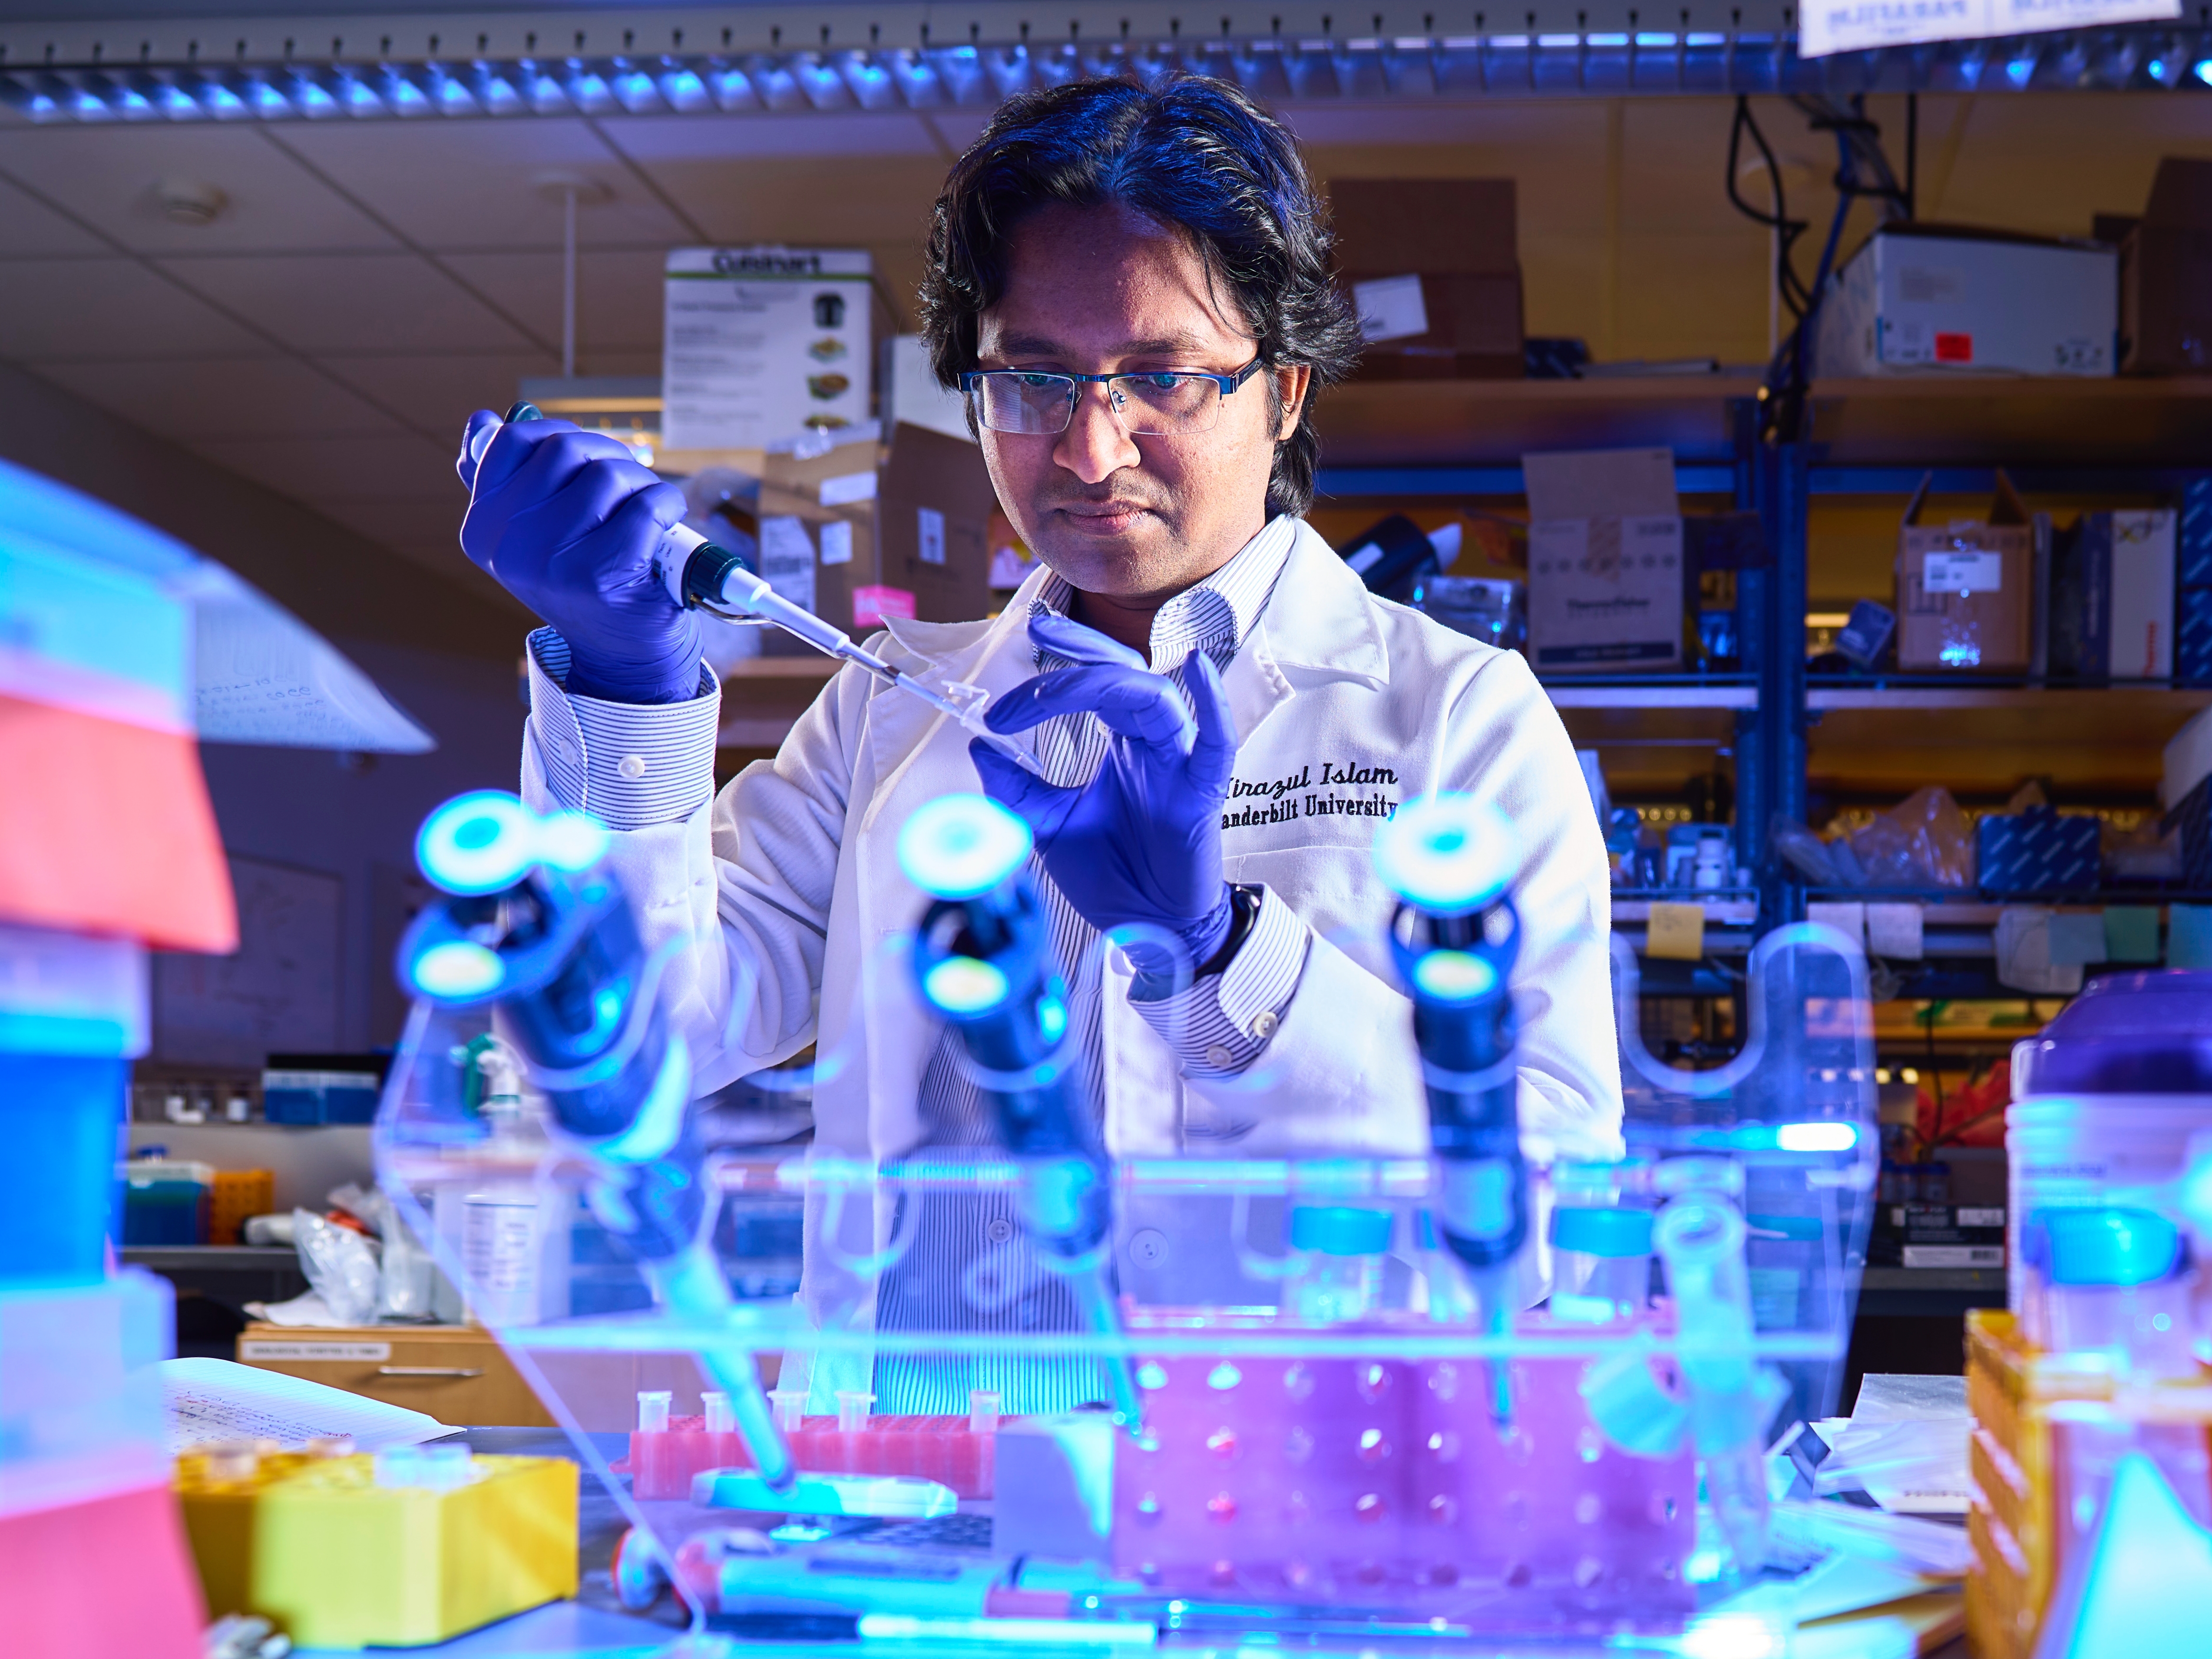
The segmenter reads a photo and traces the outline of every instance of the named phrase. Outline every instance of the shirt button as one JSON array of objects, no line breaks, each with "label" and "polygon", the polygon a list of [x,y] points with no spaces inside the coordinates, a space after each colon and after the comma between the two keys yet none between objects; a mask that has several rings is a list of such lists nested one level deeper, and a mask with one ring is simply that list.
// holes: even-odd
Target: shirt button
[{"label": "shirt button", "polygon": [[1013,1230],[1012,1224],[1004,1217],[993,1218],[988,1224],[985,1231],[988,1238],[994,1243],[1003,1243],[1012,1237]]},{"label": "shirt button", "polygon": [[642,779],[647,773],[647,763],[643,757],[633,754],[623,757],[617,763],[617,770],[623,778],[633,781]]},{"label": "shirt button", "polygon": [[1262,1012],[1253,1018],[1250,1026],[1251,1035],[1257,1040],[1264,1042],[1272,1037],[1279,1026],[1279,1018],[1273,1012]]},{"label": "shirt button", "polygon": [[1205,1056],[1208,1065],[1217,1070],[1229,1070],[1235,1063],[1235,1056],[1226,1046],[1214,1045],[1207,1049]]}]

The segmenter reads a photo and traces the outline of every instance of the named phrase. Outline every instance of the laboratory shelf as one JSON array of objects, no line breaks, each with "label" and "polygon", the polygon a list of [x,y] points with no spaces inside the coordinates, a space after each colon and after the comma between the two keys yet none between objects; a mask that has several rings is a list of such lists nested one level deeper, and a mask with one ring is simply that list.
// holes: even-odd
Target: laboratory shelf
[{"label": "laboratory shelf", "polygon": [[[2172,379],[2038,377],[1943,374],[1814,381],[1810,398],[1814,453],[1804,458],[1813,495],[1906,494],[1933,467],[1943,489],[1982,494],[1999,465],[2027,489],[2165,488],[2204,465],[2212,417],[2212,376]],[[1315,407],[1323,443],[1320,489],[1323,495],[1517,495],[1522,453],[1556,449],[1665,446],[1676,453],[1679,489],[1691,495],[1732,492],[1731,466],[1740,460],[1733,406],[1756,398],[1758,384],[1747,371],[1724,374],[1559,380],[1357,381],[1332,389]]]},{"label": "laboratory shelf", "polygon": [[296,1267],[299,1255],[293,1246],[124,1246],[120,1252],[124,1262],[164,1273],[264,1272]]}]

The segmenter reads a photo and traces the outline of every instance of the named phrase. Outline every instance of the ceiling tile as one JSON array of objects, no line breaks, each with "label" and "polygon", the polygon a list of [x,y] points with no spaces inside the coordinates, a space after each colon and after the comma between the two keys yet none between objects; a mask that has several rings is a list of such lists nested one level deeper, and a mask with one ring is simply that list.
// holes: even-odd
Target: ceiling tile
[{"label": "ceiling tile", "polygon": [[14,258],[61,254],[100,255],[112,251],[107,245],[64,215],[12,184],[0,180],[0,258]]},{"label": "ceiling tile", "polygon": [[178,278],[218,302],[252,319],[293,349],[312,353],[333,350],[389,350],[404,353],[445,349],[493,350],[527,346],[526,337],[428,261],[413,254],[356,254],[263,258],[178,259],[162,262]]},{"label": "ceiling tile", "polygon": [[[331,356],[317,360],[331,372],[404,417],[416,429],[457,447],[468,416],[480,408],[503,410],[515,398],[518,381],[526,377],[554,376],[560,371],[557,357],[533,353],[483,356],[445,353],[417,356]],[[599,373],[596,363],[585,365]]]},{"label": "ceiling tile", "polygon": [[904,235],[919,243],[927,238],[930,210],[943,186],[946,165],[933,148],[926,153],[872,156],[842,155],[799,156],[769,166],[730,156],[669,157],[641,163],[712,238],[732,244],[784,243],[790,246],[860,247]]},{"label": "ceiling tile", "polygon": [[533,119],[406,125],[388,123],[289,125],[274,137],[415,242],[429,248],[558,247],[563,238],[562,202],[539,191],[535,182],[548,173],[571,173],[607,190],[605,199],[579,204],[580,244],[688,242],[693,235],[582,121]]},{"label": "ceiling tile", "polygon": [[[158,253],[379,248],[396,246],[392,238],[299,163],[271,144],[258,126],[192,127],[163,123],[112,127],[58,127],[0,133],[0,169],[58,203],[135,252]],[[215,185],[228,199],[219,216],[206,225],[179,224],[164,216],[154,186],[164,179]]]},{"label": "ceiling tile", "polygon": [[76,395],[143,428],[182,441],[285,436],[398,434],[404,426],[326,374],[292,357],[263,357],[52,364],[39,372]]},{"label": "ceiling tile", "polygon": [[283,438],[208,441],[189,446],[205,458],[320,511],[331,512],[341,503],[453,502],[456,514],[465,497],[453,472],[451,455],[427,437],[410,435],[349,438]]},{"label": "ceiling tile", "polygon": [[[580,354],[593,349],[658,349],[662,342],[665,250],[657,246],[636,251],[580,251],[578,260],[578,343]],[[465,280],[542,337],[557,340],[562,333],[562,256],[557,252],[447,254],[444,262]]]},{"label": "ceiling tile", "polygon": [[132,359],[260,354],[270,350],[264,341],[135,260],[115,258],[0,261],[0,357],[30,362],[62,359]]}]

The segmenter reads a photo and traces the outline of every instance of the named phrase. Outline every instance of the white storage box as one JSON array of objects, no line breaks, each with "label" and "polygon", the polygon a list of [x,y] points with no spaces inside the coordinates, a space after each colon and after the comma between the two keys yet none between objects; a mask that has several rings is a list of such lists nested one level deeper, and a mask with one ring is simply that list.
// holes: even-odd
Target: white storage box
[{"label": "white storage box", "polygon": [[1862,246],[1832,280],[1819,313],[1814,344],[1814,374],[1827,377],[1861,377],[1946,371],[2104,377],[2115,373],[2118,262],[2112,248],[1940,227],[1886,226]]}]

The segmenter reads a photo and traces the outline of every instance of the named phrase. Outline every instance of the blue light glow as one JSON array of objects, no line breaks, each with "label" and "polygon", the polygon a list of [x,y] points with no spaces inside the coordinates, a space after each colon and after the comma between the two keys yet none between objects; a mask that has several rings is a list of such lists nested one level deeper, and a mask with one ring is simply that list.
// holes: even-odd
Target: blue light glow
[{"label": "blue light glow", "polygon": [[658,107],[659,101],[653,78],[642,70],[633,69],[618,70],[611,83],[615,95],[626,109],[634,113],[648,112]]},{"label": "blue light glow", "polygon": [[481,997],[498,987],[504,976],[504,967],[496,953],[483,945],[466,940],[447,940],[432,946],[416,959],[411,970],[416,986],[425,995],[437,1000],[467,1000]]},{"label": "blue light glow", "polygon": [[199,98],[204,107],[219,119],[230,119],[246,117],[250,112],[243,100],[228,88],[216,82],[204,82],[199,90]]},{"label": "blue light glow", "polygon": [[1491,902],[1504,892],[1518,860],[1512,829],[1501,814],[1464,794],[1443,793],[1409,803],[1377,830],[1375,848],[1376,866],[1388,886],[1407,902],[1431,914],[1462,915]]},{"label": "blue light glow", "polygon": [[1439,950],[1425,953],[1415,964],[1411,975],[1417,991],[1443,1002],[1472,1002],[1492,992],[1498,983],[1494,968],[1482,957],[1460,951]]},{"label": "blue light glow", "polygon": [[445,891],[463,896],[499,892],[516,884],[538,856],[539,836],[535,817],[515,796],[495,791],[477,791],[459,796],[434,810],[424,822],[416,840],[416,860],[426,878]]},{"label": "blue light glow", "polygon": [[426,114],[430,107],[429,101],[420,88],[404,76],[396,71],[387,71],[384,78],[383,94],[385,100],[397,113],[404,116]]},{"label": "blue light glow", "polygon": [[944,899],[973,898],[993,890],[1013,874],[1029,858],[1033,844],[1029,827],[1005,808],[979,794],[963,793],[943,796],[916,811],[902,828],[897,844],[898,862],[909,880],[923,891]]},{"label": "blue light glow", "polygon": [[256,112],[267,118],[283,118],[292,113],[290,102],[278,88],[264,81],[256,79],[249,82],[250,99]]},{"label": "blue light glow", "polygon": [[951,957],[929,969],[923,978],[924,993],[933,1005],[948,1014],[961,1015],[981,1012],[1003,1002],[1009,988],[1005,974],[992,963],[968,957]]},{"label": "blue light glow", "polygon": [[2199,81],[2208,85],[2212,85],[2212,58],[2205,58],[2198,61],[2193,67],[2192,72]]},{"label": "blue light glow", "polygon": [[571,74],[565,88],[569,99],[580,109],[588,113],[597,113],[607,109],[613,100],[605,80],[594,71],[572,60]]},{"label": "blue light glow", "polygon": [[293,101],[309,118],[325,118],[337,114],[340,112],[337,101],[325,88],[307,76],[295,76],[293,79],[290,94]]},{"label": "blue light glow", "polygon": [[687,68],[663,74],[659,80],[659,90],[670,105],[680,111],[690,112],[705,107],[709,101],[707,87],[698,75]]}]

